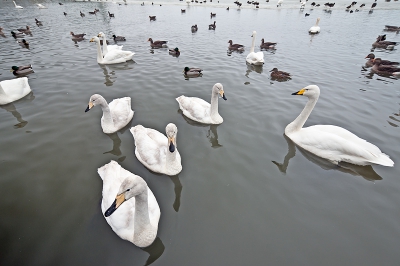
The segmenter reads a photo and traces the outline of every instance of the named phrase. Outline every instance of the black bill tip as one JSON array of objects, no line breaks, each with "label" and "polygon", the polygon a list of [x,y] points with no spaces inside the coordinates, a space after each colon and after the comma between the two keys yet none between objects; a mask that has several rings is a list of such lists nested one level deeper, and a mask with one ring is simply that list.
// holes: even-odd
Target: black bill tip
[{"label": "black bill tip", "polygon": [[175,147],[172,141],[171,141],[169,146],[169,150],[172,154],[175,150]]},{"label": "black bill tip", "polygon": [[224,100],[228,100],[227,99],[223,93],[222,97]]},{"label": "black bill tip", "polygon": [[298,92],[294,92],[296,93],[292,93],[291,95],[298,95]]},{"label": "black bill tip", "polygon": [[109,217],[117,208],[116,207],[116,200],[114,200],[113,204],[105,211],[104,215],[105,217]]},{"label": "black bill tip", "polygon": [[90,109],[88,105],[85,111],[86,112],[88,112]]}]

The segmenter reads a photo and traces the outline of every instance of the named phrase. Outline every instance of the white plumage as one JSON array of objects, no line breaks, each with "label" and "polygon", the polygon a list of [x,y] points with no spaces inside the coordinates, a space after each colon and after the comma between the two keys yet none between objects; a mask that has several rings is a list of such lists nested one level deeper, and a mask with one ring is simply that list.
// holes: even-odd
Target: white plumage
[{"label": "white plumage", "polygon": [[304,128],[303,126],[317,102],[320,92],[319,86],[314,85],[310,85],[293,94],[296,95],[303,95],[310,98],[303,110],[297,118],[285,128],[285,134],[294,142],[302,148],[318,156],[326,159],[337,165],[340,161],[359,165],[363,165],[378,164],[386,166],[393,166],[394,162],[376,146],[359,137],[347,130],[338,126],[328,125],[316,125]]},{"label": "white plumage", "polygon": [[262,51],[255,53],[254,51],[255,43],[256,31],[253,31],[252,36],[250,37],[254,38],[252,40],[252,45],[249,53],[246,58],[246,62],[252,65],[263,65],[264,63],[264,55]]},{"label": "white plumage", "polygon": [[104,56],[101,50],[99,38],[95,36],[89,41],[92,42],[96,42],[97,46],[97,62],[100,64],[113,64],[122,63],[132,59],[132,58],[135,53],[128,51],[124,51],[115,49],[110,51],[105,55]]},{"label": "white plumage", "polygon": [[26,77],[16,79],[6,80],[0,82],[0,105],[8,104],[9,103],[13,102],[22,98],[31,92],[31,89],[28,82],[28,78]]},{"label": "white plumage", "polygon": [[[122,50],[123,46],[124,45],[107,45],[106,35],[102,32],[101,31],[98,35],[99,38],[102,38],[103,42],[103,55],[105,55],[109,52],[107,51],[116,50]],[[127,52],[126,55],[128,55]]]},{"label": "white plumage", "polygon": [[316,34],[320,32],[320,26],[318,26],[320,19],[321,18],[317,18],[316,23],[316,24],[309,29],[309,33],[314,34]]},{"label": "white plumage", "polygon": [[13,2],[14,4],[16,9],[23,9],[23,7],[19,5],[18,6],[14,0]]}]

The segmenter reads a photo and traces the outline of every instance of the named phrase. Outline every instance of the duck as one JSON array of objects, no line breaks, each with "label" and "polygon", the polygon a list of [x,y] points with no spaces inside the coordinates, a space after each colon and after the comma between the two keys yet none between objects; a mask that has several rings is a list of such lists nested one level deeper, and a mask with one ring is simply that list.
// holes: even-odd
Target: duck
[{"label": "duck", "polygon": [[155,21],[156,20],[156,16],[149,16],[150,21]]},{"label": "duck", "polygon": [[16,41],[18,42],[20,46],[27,48],[29,48],[29,43],[24,39],[20,40],[22,41],[18,40]]},{"label": "duck", "polygon": [[141,125],[137,125],[130,129],[135,141],[135,154],[138,160],[147,168],[154,172],[172,176],[179,174],[182,170],[181,157],[177,147],[177,142],[176,138],[178,130],[175,124],[169,123],[166,127],[166,136],[155,129],[146,128]]},{"label": "duck", "polygon": [[321,18],[317,18],[316,23],[316,24],[309,29],[309,33],[312,34],[316,34],[320,33],[320,26],[318,26],[320,19]]},{"label": "duck", "polygon": [[126,41],[126,38],[122,36],[116,36],[115,34],[113,35],[112,36],[115,42],[118,41]]},{"label": "duck", "polygon": [[[374,64],[375,55],[372,53],[368,54],[365,58],[365,59],[369,59],[366,63],[365,65],[368,67],[372,67]],[[394,62],[387,60],[382,60],[382,58],[380,64],[383,65],[399,65],[399,62]]]},{"label": "duck", "polygon": [[11,31],[11,32],[12,37],[16,38],[14,39],[22,37],[25,35],[22,33],[16,33],[13,31]]},{"label": "duck", "polygon": [[37,26],[42,26],[42,22],[35,18],[35,22]]},{"label": "duck", "polygon": [[34,73],[32,66],[33,65],[27,65],[23,66],[12,66],[11,70],[10,71],[16,76],[28,75],[29,74]]},{"label": "duck", "polygon": [[168,41],[164,41],[156,40],[158,41],[153,41],[152,38],[149,38],[148,41],[150,42],[150,46],[153,48],[158,48],[167,47],[167,45]]},{"label": "duck", "polygon": [[253,65],[263,65],[264,63],[264,55],[262,51],[256,53],[254,52],[255,44],[256,31],[253,31],[252,36],[251,34],[252,40],[252,45],[250,51],[251,52],[247,55],[246,60],[247,63]]},{"label": "duck", "polygon": [[158,203],[154,195],[143,178],[130,172],[122,167],[115,161],[111,159],[110,163],[106,164],[99,168],[97,172],[103,181],[101,208],[107,222],[115,233],[121,238],[128,241],[141,248],[150,246],[156,238],[158,230],[158,225],[161,213]]},{"label": "duck", "polygon": [[5,37],[5,35],[3,31],[2,32],[3,28],[1,26],[0,28],[0,36]]},{"label": "duck", "polygon": [[81,34],[73,34],[75,33],[71,31],[70,34],[72,37],[72,39],[81,39],[85,37],[83,36],[87,35],[85,33]]},{"label": "duck", "polygon": [[19,5],[18,6],[14,0],[13,2],[14,4],[16,9],[23,9],[23,7]]},{"label": "duck", "polygon": [[64,16],[67,16],[67,13],[65,12],[63,12]]},{"label": "duck", "polygon": [[[106,39],[106,35],[102,32],[99,32],[98,36],[96,37],[102,38],[102,42],[99,44],[103,45],[103,54],[104,56],[110,51],[114,50],[119,51],[129,58],[130,54],[132,52],[122,51],[123,46],[121,45],[108,45],[108,43]],[[129,60],[131,59],[127,59]]]},{"label": "duck", "polygon": [[112,12],[111,14],[108,10],[108,13],[110,18],[113,17],[114,19],[115,16]]},{"label": "duck", "polygon": [[15,101],[20,99],[24,97],[31,92],[31,89],[28,82],[28,78],[26,77],[22,77],[20,78],[0,81],[0,105],[4,105]]},{"label": "duck", "polygon": [[290,73],[284,72],[285,71],[280,71],[276,68],[274,68],[269,72],[271,72],[270,76],[272,77],[270,78],[280,81],[285,81],[291,79]]},{"label": "duck", "polygon": [[215,30],[216,28],[216,21],[214,21],[214,23],[209,25],[209,30]]},{"label": "duck", "polygon": [[184,75],[188,77],[198,77],[202,75],[202,69],[198,68],[193,68],[185,67],[183,71]]},{"label": "duck", "polygon": [[41,9],[47,9],[47,7],[39,3],[38,5],[37,3],[38,8]]},{"label": "duck", "polygon": [[396,42],[386,41],[386,34],[382,35],[378,35],[377,39],[376,40],[372,45],[374,48],[379,48],[391,50],[395,48],[393,47],[399,43]]},{"label": "duck", "polygon": [[169,54],[170,54],[177,57],[180,55],[180,51],[178,47],[177,47],[173,49],[169,49]]},{"label": "duck", "polygon": [[85,17],[85,14],[80,11],[80,15],[82,18]]},{"label": "duck", "polygon": [[244,51],[244,46],[240,44],[233,44],[233,41],[231,40],[228,41],[229,44],[228,49],[231,50]]},{"label": "duck", "polygon": [[134,113],[131,108],[131,98],[129,97],[119,98],[115,99],[108,104],[104,97],[99,94],[93,94],[90,98],[88,105],[85,111],[86,113],[95,106],[99,105],[103,111],[103,115],[101,119],[101,126],[104,133],[109,134],[116,132],[124,127],[132,120]]},{"label": "duck", "polygon": [[211,18],[216,16],[216,13],[214,13],[210,12],[210,16]]},{"label": "duck", "polygon": [[400,68],[396,67],[392,65],[386,65],[382,64],[382,62],[381,58],[375,58],[374,60],[374,64],[372,67],[372,71],[378,74],[383,75],[387,75],[400,76]]},{"label": "duck", "polygon": [[385,30],[388,31],[400,31],[400,26],[397,26],[385,25]]},{"label": "duck", "polygon": [[202,99],[196,97],[192,97],[180,96],[175,99],[179,102],[179,107],[182,111],[185,116],[197,122],[205,124],[221,124],[223,121],[223,119],[218,112],[218,99],[220,95],[226,102],[227,98],[225,96],[222,84],[221,83],[217,83],[212,87],[211,104],[207,102]]},{"label": "duck", "polygon": [[[100,64],[112,64],[123,63],[127,61],[132,60],[132,58],[135,53],[134,53],[130,51],[124,51],[115,49],[113,50],[108,51],[104,56],[100,46],[100,41],[98,37],[95,36],[91,38],[90,42],[96,42],[97,46],[97,62]],[[105,42],[104,41],[103,44],[103,49],[105,44]]]},{"label": "duck", "polygon": [[344,128],[332,125],[315,125],[303,128],[303,126],[314,108],[320,94],[320,88],[316,85],[309,85],[291,95],[298,95],[305,96],[309,99],[305,107],[298,117],[292,122],[285,127],[285,135],[289,138],[296,144],[305,150],[319,157],[326,159],[336,165],[340,162],[344,162],[359,165],[364,165],[377,164],[387,166],[393,166],[394,162],[376,146],[357,136]]},{"label": "duck", "polygon": [[277,43],[273,42],[265,42],[263,37],[261,40],[261,43],[260,48],[263,49],[274,49]]},{"label": "duck", "polygon": [[31,34],[31,31],[29,26],[26,26],[26,28],[22,28],[16,29],[20,32],[26,34],[26,35]]},{"label": "duck", "polygon": [[197,24],[191,26],[191,31],[193,32],[197,32],[198,29]]}]

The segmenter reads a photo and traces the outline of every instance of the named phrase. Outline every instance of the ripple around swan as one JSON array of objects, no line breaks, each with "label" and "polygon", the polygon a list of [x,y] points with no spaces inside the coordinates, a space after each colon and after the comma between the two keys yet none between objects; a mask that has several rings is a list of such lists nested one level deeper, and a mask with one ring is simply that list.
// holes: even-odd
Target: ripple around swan
[{"label": "ripple around swan", "polygon": [[[0,15],[6,38],[0,37],[0,80],[15,78],[9,70],[14,65],[33,64],[35,72],[28,77],[32,93],[20,100],[0,108],[0,168],[1,222],[2,248],[1,265],[18,264],[51,265],[70,264],[114,264],[118,262],[140,265],[154,261],[162,265],[209,264],[225,265],[306,264],[316,265],[345,264],[350,261],[371,266],[380,262],[382,257],[391,264],[398,261],[399,231],[396,202],[400,201],[398,175],[399,157],[399,80],[372,74],[364,65],[372,43],[388,21],[397,21],[399,10],[376,10],[371,14],[366,10],[351,15],[341,9],[328,13],[315,8],[307,18],[297,9],[225,10],[226,1],[210,6],[189,6],[184,14],[180,14],[181,5],[170,2],[162,6],[130,4],[125,6],[99,2],[73,3],[46,3],[48,9],[40,10],[27,1],[18,1],[25,10],[15,10],[10,2],[1,2]],[[138,249],[114,234],[104,219],[100,209],[102,183],[96,170],[111,160],[116,160],[128,170],[143,177],[156,196],[162,212],[157,242],[147,250]],[[377,145],[395,161],[394,168],[375,166],[358,170],[344,165],[341,169],[323,162],[289,144],[283,134],[285,126],[295,119],[304,107],[308,99],[290,94],[310,84],[318,84],[322,95],[305,125],[331,124],[340,126]],[[173,178],[151,173],[134,156],[134,140],[128,129],[138,123],[163,132],[170,121],[178,126],[177,146],[182,157],[183,171]],[[184,118],[175,99],[181,95],[198,97],[210,102],[212,85],[222,82],[228,101],[219,100],[219,111],[225,122],[217,126],[201,125]],[[115,134],[104,135],[100,127],[101,109],[97,107],[86,113],[89,96],[98,92],[108,101],[129,95],[135,113],[130,125]],[[134,61],[116,65],[99,65],[96,60],[96,46],[88,40],[101,31],[108,35],[125,35],[124,49],[135,52]],[[265,65],[261,68],[248,67],[244,61],[250,49],[252,30],[257,30],[255,51],[259,51],[260,38],[278,43],[275,51],[264,51]],[[25,25],[32,25],[32,36],[26,36],[31,49],[21,48],[8,33]],[[147,40],[150,36],[154,40],[168,40],[169,48],[179,47],[181,54],[178,58],[168,55],[168,49],[151,49]],[[269,71],[274,67],[292,74],[292,79],[284,83],[271,80]],[[185,79],[182,71],[185,66],[203,68],[203,77]],[[375,49],[374,53],[387,60],[398,61],[398,50],[389,51]],[[246,46],[243,53],[227,53],[229,39]],[[320,16],[321,33],[311,37],[307,31]],[[87,34],[85,40],[75,43],[70,38],[70,31]],[[215,31],[208,30],[210,12],[217,12]],[[400,41],[399,35],[387,32],[387,40]],[[44,22],[42,27],[34,26],[34,17]],[[189,27],[198,24],[199,31],[192,34]],[[101,9],[96,15],[88,15],[95,7]],[[150,23],[148,15],[157,15],[157,20]],[[115,19],[109,19],[107,11],[115,13]],[[79,10],[87,14],[83,19],[79,15]]]}]

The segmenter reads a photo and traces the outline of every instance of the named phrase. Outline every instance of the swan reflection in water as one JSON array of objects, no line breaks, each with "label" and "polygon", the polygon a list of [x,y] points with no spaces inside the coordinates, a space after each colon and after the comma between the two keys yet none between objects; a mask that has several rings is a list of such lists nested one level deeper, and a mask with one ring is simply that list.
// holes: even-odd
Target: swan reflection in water
[{"label": "swan reflection in water", "polygon": [[158,259],[163,253],[165,249],[165,247],[159,237],[157,237],[151,245],[145,248],[142,248],[142,251],[143,250],[149,254],[149,256],[145,264],[143,265],[150,265]]},{"label": "swan reflection in water", "polygon": [[248,79],[249,78],[249,74],[252,72],[257,72],[255,73],[262,74],[263,72],[263,66],[261,65],[252,65],[246,62],[247,68],[245,75]]},{"label": "swan reflection in water", "polygon": [[374,170],[371,165],[364,166],[356,165],[340,161],[338,165],[334,164],[327,160],[317,156],[299,147],[284,134],[283,135],[287,142],[288,146],[288,152],[285,157],[283,163],[279,163],[275,161],[272,161],[278,168],[281,172],[286,174],[287,169],[289,164],[289,160],[295,156],[296,152],[296,148],[310,161],[316,164],[325,170],[336,170],[356,176],[362,176],[365,180],[371,181],[382,180],[382,177],[377,174]]},{"label": "swan reflection in water", "polygon": [[[112,154],[116,156],[121,156],[122,154],[121,149],[120,151],[121,144],[121,140],[118,135],[118,133],[119,133],[123,134],[124,132],[132,127],[132,119],[125,127],[114,133],[108,134],[104,134],[107,135],[113,142],[113,149],[109,151],[104,152],[103,154]],[[123,156],[117,159],[120,162],[124,161],[126,157],[127,156]]]},{"label": "swan reflection in water", "polygon": [[8,112],[9,112],[16,118],[19,123],[14,125],[14,129],[23,128],[28,122],[23,119],[22,116],[17,110],[14,104],[14,103],[19,102],[17,103],[24,102],[30,102],[34,100],[35,98],[35,97],[31,91],[30,93],[21,99],[15,102],[4,105],[0,105],[0,107]]},{"label": "swan reflection in water", "polygon": [[178,212],[180,207],[180,201],[182,189],[182,185],[179,178],[179,175],[175,175],[177,176],[169,176],[174,185],[175,199],[174,204],[173,202],[173,207],[176,212]]},{"label": "swan reflection in water", "polygon": [[98,64],[101,69],[103,70],[103,75],[104,73],[105,80],[104,84],[107,86],[112,86],[114,82],[114,78],[115,80],[117,77],[115,74],[116,71],[121,70],[129,70],[135,68],[132,66],[136,63],[132,60],[130,60],[128,61],[123,63],[107,65],[102,64]]}]

